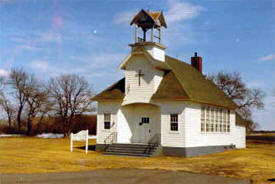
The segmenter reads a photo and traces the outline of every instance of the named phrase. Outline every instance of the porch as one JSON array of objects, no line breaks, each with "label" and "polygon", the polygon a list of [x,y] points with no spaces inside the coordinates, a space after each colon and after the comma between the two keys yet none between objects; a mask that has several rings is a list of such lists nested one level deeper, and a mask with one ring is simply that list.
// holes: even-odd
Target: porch
[{"label": "porch", "polygon": [[113,142],[117,143],[136,144],[152,144],[150,143],[158,144],[160,143],[161,123],[160,112],[160,108],[156,105],[152,104],[140,103],[135,103],[133,104],[129,104],[121,107],[117,114],[117,123],[116,130],[114,134],[116,134]]},{"label": "porch", "polygon": [[121,106],[117,113],[116,120],[110,130],[109,134],[105,137],[104,142],[104,148],[105,154],[112,154],[116,153],[120,155],[125,155],[146,156],[151,156],[158,148],[160,144],[161,140],[161,117],[160,108],[156,105],[152,104],[140,103],[135,103]]}]

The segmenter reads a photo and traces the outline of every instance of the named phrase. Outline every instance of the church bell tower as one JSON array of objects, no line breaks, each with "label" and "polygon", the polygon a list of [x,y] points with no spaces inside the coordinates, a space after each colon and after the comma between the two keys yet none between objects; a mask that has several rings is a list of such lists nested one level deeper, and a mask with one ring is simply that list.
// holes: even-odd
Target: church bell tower
[{"label": "church bell tower", "polygon": [[[162,36],[161,31],[162,31],[162,27],[167,28],[167,26],[162,12],[161,11],[151,12],[148,10],[146,11],[142,9],[139,13],[135,15],[130,24],[131,25],[135,24],[135,43],[130,45],[132,48],[132,52],[136,50],[137,48],[142,47],[150,53],[154,59],[165,62],[165,51],[166,47],[161,44],[162,40]],[[142,31],[142,36],[139,36],[139,32],[140,28]],[[148,31],[151,33],[149,36],[147,35]]]}]

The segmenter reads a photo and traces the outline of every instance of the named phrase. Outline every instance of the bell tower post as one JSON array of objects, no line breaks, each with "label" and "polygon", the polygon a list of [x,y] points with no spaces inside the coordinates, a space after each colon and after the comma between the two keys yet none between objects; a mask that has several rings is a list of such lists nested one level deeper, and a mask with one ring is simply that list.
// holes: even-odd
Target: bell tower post
[{"label": "bell tower post", "polygon": [[[167,26],[162,12],[161,11],[151,12],[148,10],[146,11],[142,9],[139,13],[135,15],[130,24],[131,25],[135,24],[135,43],[129,45],[132,47],[132,51],[136,49],[138,47],[142,47],[150,53],[153,57],[154,58],[161,61],[164,61],[165,57],[165,51],[166,47],[162,45],[161,31],[162,31],[161,27],[163,27],[167,28]],[[147,31],[151,30],[151,36],[147,38]],[[139,37],[139,29],[143,30],[142,31],[142,37]],[[155,34],[155,30],[157,30],[159,34]]]}]

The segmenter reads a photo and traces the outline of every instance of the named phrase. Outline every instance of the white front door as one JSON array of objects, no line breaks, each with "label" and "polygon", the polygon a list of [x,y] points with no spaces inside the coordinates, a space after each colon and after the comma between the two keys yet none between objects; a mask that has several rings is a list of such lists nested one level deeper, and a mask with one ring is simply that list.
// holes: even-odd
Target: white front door
[{"label": "white front door", "polygon": [[140,118],[139,129],[139,143],[148,143],[149,139],[150,141],[151,135],[150,123],[150,118],[148,117],[142,117]]}]

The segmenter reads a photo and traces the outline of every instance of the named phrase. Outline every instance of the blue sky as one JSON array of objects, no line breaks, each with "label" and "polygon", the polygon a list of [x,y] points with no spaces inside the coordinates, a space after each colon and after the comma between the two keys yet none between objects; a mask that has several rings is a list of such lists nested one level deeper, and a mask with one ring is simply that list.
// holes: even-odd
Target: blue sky
[{"label": "blue sky", "polygon": [[93,86],[94,90],[98,92],[119,79],[123,77],[123,71],[119,71],[118,65],[130,51],[128,44],[134,42],[134,28],[129,25],[131,18],[141,9],[162,10],[166,19],[168,27],[163,33],[163,44],[168,47],[166,53],[190,63],[190,58],[196,50],[203,58],[203,72],[207,74],[221,71],[230,72],[239,72],[249,87],[258,87],[264,90],[266,94],[265,103],[265,109],[260,111],[255,110],[254,114],[255,120],[259,122],[262,129],[275,129],[274,117],[275,112],[274,108],[275,98],[272,94],[275,90],[274,81],[275,43],[274,36],[275,32],[274,13],[275,3],[271,0],[196,0],[192,1],[174,0],[157,0],[153,1],[147,0],[108,0],[104,1],[96,0],[0,0],[0,75],[7,75],[10,69],[16,67],[22,67],[29,72],[34,73],[42,80],[46,80],[50,77],[56,76],[62,73],[75,73],[83,75]]}]

